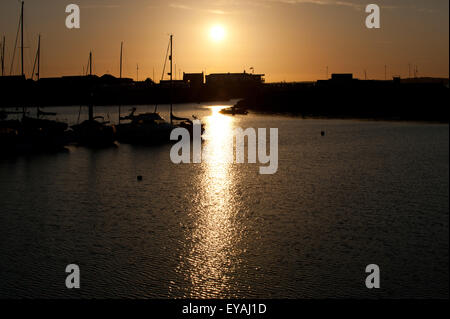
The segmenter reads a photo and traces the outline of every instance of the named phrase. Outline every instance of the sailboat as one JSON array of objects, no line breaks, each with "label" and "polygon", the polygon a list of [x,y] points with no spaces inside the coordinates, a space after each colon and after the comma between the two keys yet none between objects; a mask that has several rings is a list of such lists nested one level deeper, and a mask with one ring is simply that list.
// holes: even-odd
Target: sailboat
[{"label": "sailboat", "polygon": [[[170,74],[169,72],[170,78],[170,124],[187,129],[189,132],[191,137],[193,137],[193,122],[191,119],[187,118],[178,117],[173,114],[173,104],[172,100],[173,90],[173,75],[172,77],[173,71],[173,35],[170,35],[170,54],[169,58],[170,64]],[[204,124],[201,124],[201,134],[205,133],[204,132]],[[196,119],[196,117],[193,118]]]},{"label": "sailboat", "polygon": [[[94,94],[91,94],[91,100],[88,106],[88,120],[83,121],[82,123],[71,126],[74,133],[75,142],[79,145],[95,148],[100,148],[114,146],[115,144],[115,127],[106,125],[110,122],[101,121],[97,121],[97,119],[102,119],[102,117],[94,117],[94,110],[92,98]],[[89,79],[92,80],[92,52],[90,52],[89,57],[89,61],[88,65],[89,71]],[[93,87],[90,88],[93,90]]]},{"label": "sailboat", "polygon": [[248,113],[248,111],[244,109],[237,106],[231,106],[233,107],[225,108],[219,111],[219,113],[229,115],[233,115],[233,116],[237,114],[242,115],[247,115]]},{"label": "sailboat", "polygon": [[[128,116],[121,117],[119,105],[119,123],[117,126],[117,139],[120,143],[149,145],[160,144],[170,142],[170,133],[175,127],[174,125],[165,121],[157,111],[157,107],[156,106],[154,112],[135,114],[137,110],[134,106]],[[122,74],[122,57],[123,43],[121,44],[120,61],[120,78]],[[122,121],[127,121],[126,123],[122,123]]]},{"label": "sailboat", "polygon": [[[63,150],[67,140],[65,134],[68,127],[67,123],[39,118],[39,107],[37,119],[27,116],[26,106],[23,106],[22,116],[21,120],[6,120],[6,117],[12,112],[3,112],[2,117],[4,117],[0,124],[0,143],[6,154],[29,153]],[[22,0],[21,5],[21,12],[19,24],[21,32],[21,76],[25,81],[24,64],[24,57],[23,53],[24,45],[24,3]],[[38,49],[35,62],[38,66],[38,71],[40,67],[40,34],[38,40]]]},{"label": "sailboat", "polygon": [[[61,143],[65,143],[64,142],[63,136],[68,127],[67,123],[46,119],[40,118],[43,116],[56,116],[57,114],[53,112],[45,112],[40,109],[40,105],[36,105],[36,116],[35,118],[27,116],[25,111],[22,118],[22,122],[24,130],[32,132],[34,130],[38,131],[45,134],[42,136],[51,137],[56,137],[61,134]],[[38,44],[36,56],[31,78],[33,79],[34,75],[38,76],[36,77],[38,82],[40,78],[40,55],[41,41],[41,37],[39,34],[38,39]],[[35,72],[36,64],[37,66],[37,72]]]}]

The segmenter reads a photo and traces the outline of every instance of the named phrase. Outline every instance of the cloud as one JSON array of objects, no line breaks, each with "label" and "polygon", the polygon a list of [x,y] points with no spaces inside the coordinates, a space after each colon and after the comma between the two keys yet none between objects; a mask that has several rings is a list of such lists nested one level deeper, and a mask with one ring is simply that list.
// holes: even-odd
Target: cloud
[{"label": "cloud", "polygon": [[185,5],[173,3],[169,5],[169,7],[177,9],[188,10],[194,10],[190,7]]},{"label": "cloud", "polygon": [[[369,1],[345,0],[339,1],[341,0],[253,0],[256,1],[262,1],[274,3],[289,4],[294,5],[309,4],[325,6],[340,6],[353,8],[357,10],[362,10],[371,2]],[[415,10],[421,12],[426,12],[431,13],[435,11],[435,10],[427,8],[421,8],[415,5],[407,4],[399,5],[398,2],[394,4],[389,4],[379,3],[380,8],[385,9],[391,10],[398,9],[410,9]]]},{"label": "cloud", "polygon": [[[329,6],[343,7],[352,8],[359,11],[364,11],[365,8],[371,1],[357,0],[213,0],[205,1],[202,0],[198,1],[194,1],[199,5],[193,6],[177,3],[171,3],[169,6],[176,9],[188,10],[211,13],[211,14],[224,15],[242,13],[244,7],[249,7],[270,8],[274,5],[278,4],[293,5],[306,5]],[[405,2],[397,2],[383,1],[378,5],[383,9],[387,10],[404,9],[408,9],[430,13],[434,12],[434,10],[427,8],[421,8],[413,4]],[[206,9],[203,7],[210,7]]]},{"label": "cloud", "polygon": [[113,5],[99,4],[94,4],[90,5],[81,5],[80,8],[85,9],[105,9],[118,8],[121,6],[117,5]]},{"label": "cloud", "polygon": [[322,0],[266,0],[266,1],[283,3],[288,4],[313,4],[317,5],[338,6],[342,6],[351,7],[356,9],[360,9],[364,7],[364,5],[358,3],[347,1],[342,1]]},{"label": "cloud", "polygon": [[175,3],[171,3],[170,5],[169,3],[169,7],[176,9],[187,10],[194,11],[205,12],[220,15],[232,14],[232,12],[218,9],[206,9],[195,7],[189,6],[182,4]]}]

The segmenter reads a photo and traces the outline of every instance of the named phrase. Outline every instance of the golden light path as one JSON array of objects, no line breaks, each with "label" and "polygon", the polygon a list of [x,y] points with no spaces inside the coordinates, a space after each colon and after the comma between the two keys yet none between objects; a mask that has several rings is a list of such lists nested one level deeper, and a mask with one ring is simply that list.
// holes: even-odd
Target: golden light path
[{"label": "golden light path", "polygon": [[190,281],[191,289],[186,297],[199,298],[217,298],[229,296],[231,278],[234,272],[239,232],[235,229],[234,218],[236,211],[236,203],[233,195],[235,178],[231,163],[226,161],[228,143],[233,141],[233,118],[219,113],[220,107],[212,107],[212,115],[204,119],[206,123],[207,134],[203,152],[204,156],[199,184],[199,200],[195,218],[195,226],[192,232],[192,245],[188,255],[188,267],[186,276]]}]

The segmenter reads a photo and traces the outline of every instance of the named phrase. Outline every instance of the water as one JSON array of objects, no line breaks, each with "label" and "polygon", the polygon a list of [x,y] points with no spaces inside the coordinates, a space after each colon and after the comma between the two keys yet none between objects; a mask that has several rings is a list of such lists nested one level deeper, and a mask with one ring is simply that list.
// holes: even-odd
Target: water
[{"label": "water", "polygon": [[[212,158],[207,163],[174,165],[169,158],[170,146],[144,147],[121,145],[117,148],[99,150],[71,147],[67,153],[0,160],[0,297],[18,297],[173,298],[328,298],[429,297],[448,298],[449,204],[448,125],[347,120],[325,120],[256,115],[230,117],[217,114],[217,108],[201,104],[176,106],[176,114],[183,116],[198,115],[206,125],[204,149]],[[279,127],[279,168],[275,175],[259,175],[259,164],[222,164],[223,146],[235,126],[260,128]],[[65,289],[65,267],[73,262],[81,268],[81,290]],[[381,290],[370,290],[365,287],[365,266],[374,263],[381,268]],[[60,111],[59,118],[76,123],[79,109],[74,108],[45,108]],[[117,116],[117,108],[99,108],[95,111],[113,121]],[[162,115],[167,115],[167,106],[161,106]],[[143,175],[143,182],[136,181],[137,175]],[[123,114],[130,107],[122,107]],[[154,109],[150,106],[139,111]]]}]

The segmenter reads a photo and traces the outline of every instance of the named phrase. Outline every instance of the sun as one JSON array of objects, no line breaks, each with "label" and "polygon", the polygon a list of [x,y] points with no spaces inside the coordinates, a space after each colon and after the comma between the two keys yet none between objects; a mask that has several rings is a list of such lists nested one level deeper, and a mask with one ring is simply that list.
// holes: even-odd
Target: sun
[{"label": "sun", "polygon": [[210,30],[210,35],[211,39],[215,42],[221,42],[225,37],[225,32],[226,34],[224,27],[223,27],[219,25],[215,25],[217,26],[213,26]]}]

